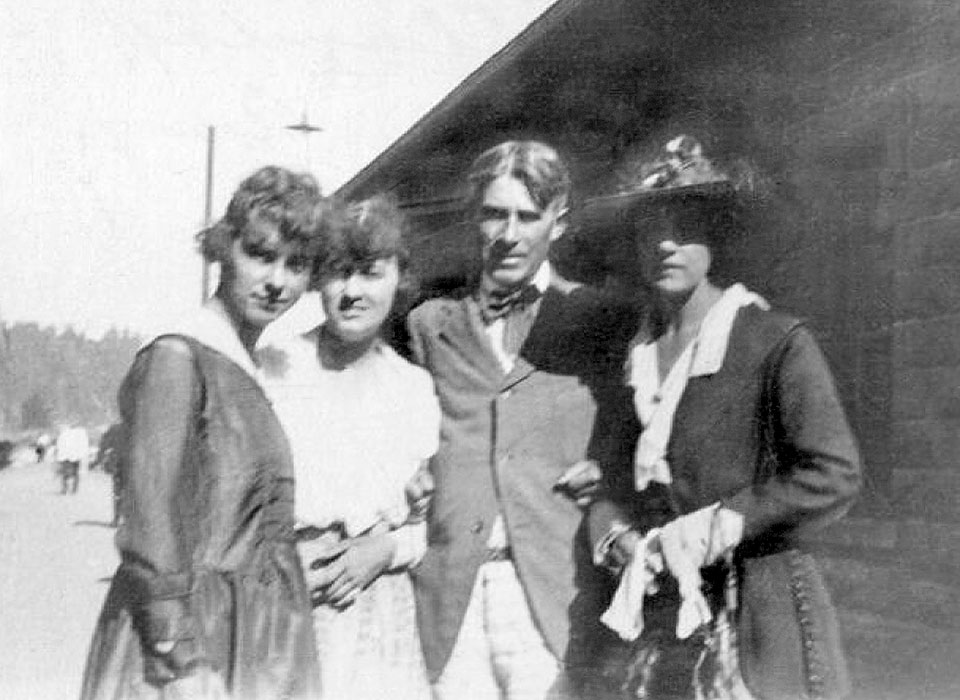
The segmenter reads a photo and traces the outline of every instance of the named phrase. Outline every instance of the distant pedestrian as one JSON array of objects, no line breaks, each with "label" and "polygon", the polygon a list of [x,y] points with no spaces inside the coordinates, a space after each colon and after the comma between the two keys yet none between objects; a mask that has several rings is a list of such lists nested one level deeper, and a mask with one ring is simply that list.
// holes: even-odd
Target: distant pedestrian
[{"label": "distant pedestrian", "polygon": [[48,451],[53,441],[51,437],[46,433],[42,433],[37,439],[35,443],[35,452],[37,459],[37,463],[43,463],[46,457]]},{"label": "distant pedestrian", "polygon": [[59,466],[61,481],[61,494],[74,494],[78,492],[81,467],[86,465],[89,457],[89,442],[86,430],[72,421],[61,430],[56,443],[56,459]]}]

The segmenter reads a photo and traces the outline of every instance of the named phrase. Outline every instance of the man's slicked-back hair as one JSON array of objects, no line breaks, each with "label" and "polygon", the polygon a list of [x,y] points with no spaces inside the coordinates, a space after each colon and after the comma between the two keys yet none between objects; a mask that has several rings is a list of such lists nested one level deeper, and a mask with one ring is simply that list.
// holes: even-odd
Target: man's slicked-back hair
[{"label": "man's slicked-back hair", "polygon": [[558,199],[562,207],[566,206],[571,187],[571,180],[567,166],[555,149],[545,143],[529,140],[510,140],[502,143],[480,154],[473,163],[467,175],[469,190],[467,204],[469,210],[474,213],[481,203],[485,190],[491,182],[504,175],[509,175],[523,183],[535,204],[542,210]]}]

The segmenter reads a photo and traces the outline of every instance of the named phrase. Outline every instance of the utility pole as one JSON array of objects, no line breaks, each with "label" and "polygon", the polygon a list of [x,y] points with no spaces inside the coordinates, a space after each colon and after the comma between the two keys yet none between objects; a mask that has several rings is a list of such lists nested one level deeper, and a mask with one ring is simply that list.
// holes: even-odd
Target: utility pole
[{"label": "utility pole", "polygon": [[[203,226],[207,229],[212,223],[212,210],[215,142],[215,127],[211,125],[207,129],[207,147],[204,214]],[[202,257],[202,276],[201,303],[205,303],[208,297],[209,289],[210,266],[206,259]]]}]

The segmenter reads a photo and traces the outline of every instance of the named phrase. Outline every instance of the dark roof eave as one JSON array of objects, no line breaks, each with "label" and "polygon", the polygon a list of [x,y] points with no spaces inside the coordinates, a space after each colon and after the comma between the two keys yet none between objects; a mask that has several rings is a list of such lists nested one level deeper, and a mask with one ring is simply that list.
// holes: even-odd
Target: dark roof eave
[{"label": "dark roof eave", "polygon": [[424,199],[405,201],[400,203],[400,207],[403,211],[419,215],[430,214],[447,213],[459,211],[463,210],[463,199],[458,197],[439,197],[441,198]]},{"label": "dark roof eave", "polygon": [[480,86],[493,78],[500,71],[514,64],[516,60],[574,11],[589,0],[558,0],[533,21],[518,35],[468,76],[409,129],[336,191],[337,196],[350,199],[380,173],[388,169],[420,140],[426,138],[434,127],[446,123],[463,101]]}]

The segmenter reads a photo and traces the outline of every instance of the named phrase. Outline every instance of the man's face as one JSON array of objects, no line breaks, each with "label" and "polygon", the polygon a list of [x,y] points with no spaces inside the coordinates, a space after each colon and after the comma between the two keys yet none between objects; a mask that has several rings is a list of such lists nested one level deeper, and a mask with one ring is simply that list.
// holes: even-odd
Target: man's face
[{"label": "man's face", "polygon": [[523,182],[509,175],[503,175],[488,184],[479,205],[477,220],[483,239],[483,256],[484,274],[500,288],[513,289],[530,282],[547,257],[551,242],[559,238],[564,230],[563,216],[565,212],[560,199],[552,201],[544,210],[537,206]]}]

